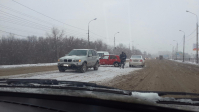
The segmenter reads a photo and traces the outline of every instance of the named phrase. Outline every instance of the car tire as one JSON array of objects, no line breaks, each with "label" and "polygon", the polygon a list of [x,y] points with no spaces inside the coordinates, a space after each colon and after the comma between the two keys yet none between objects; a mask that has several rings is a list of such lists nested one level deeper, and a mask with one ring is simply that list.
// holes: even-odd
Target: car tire
[{"label": "car tire", "polygon": [[87,69],[87,64],[84,62],[80,68],[79,72],[80,71],[82,73],[86,72],[88,68]]},{"label": "car tire", "polygon": [[59,71],[60,72],[65,72],[65,69],[61,68],[63,67],[58,67]]},{"label": "car tire", "polygon": [[131,65],[128,66],[131,67]]},{"label": "car tire", "polygon": [[94,70],[98,70],[99,65],[99,61],[98,63],[97,61],[94,67],[93,66]]},{"label": "car tire", "polygon": [[117,62],[115,62],[114,65],[114,67],[119,67],[119,63]]}]

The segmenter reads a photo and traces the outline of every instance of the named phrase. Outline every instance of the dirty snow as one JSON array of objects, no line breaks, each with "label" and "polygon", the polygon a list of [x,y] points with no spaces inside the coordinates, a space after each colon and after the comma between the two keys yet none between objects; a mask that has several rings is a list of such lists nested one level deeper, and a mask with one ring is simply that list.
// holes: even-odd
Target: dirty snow
[{"label": "dirty snow", "polygon": [[190,64],[195,65],[199,65],[199,64],[195,63],[197,62],[192,62],[188,61],[182,62],[182,60],[176,60],[170,59],[168,60],[175,61],[181,63]]},{"label": "dirty snow", "polygon": [[57,63],[39,63],[37,64],[27,64],[13,65],[0,65],[0,69],[5,68],[13,68],[24,67],[28,67],[41,66],[50,66],[57,65]]},{"label": "dirty snow", "polygon": [[128,73],[136,70],[143,69],[138,67],[136,68],[130,68],[128,63],[127,62],[124,69],[120,69],[120,67],[115,67],[111,66],[101,65],[97,71],[93,70],[93,67],[92,69],[88,69],[88,71],[84,73],[80,73],[75,71],[76,70],[67,70],[64,72],[60,72],[57,70],[53,71],[45,72],[32,73],[24,74],[9,76],[4,76],[0,77],[1,78],[15,78],[32,79],[55,79],[59,80],[74,81],[86,82],[99,81],[106,81],[114,78],[114,77],[128,74]]}]

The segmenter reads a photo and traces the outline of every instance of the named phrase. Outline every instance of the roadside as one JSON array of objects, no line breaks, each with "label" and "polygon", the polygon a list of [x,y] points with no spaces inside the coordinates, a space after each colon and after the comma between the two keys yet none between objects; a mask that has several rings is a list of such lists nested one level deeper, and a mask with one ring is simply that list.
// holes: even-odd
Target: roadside
[{"label": "roadside", "polygon": [[97,84],[114,87],[117,88],[127,90],[132,90],[151,91],[163,91],[182,92],[186,92],[199,93],[199,87],[198,89],[199,81],[199,66],[195,65],[186,64],[182,63],[178,63],[174,61],[166,60],[146,60],[146,67],[144,68],[128,74],[129,75],[118,76],[111,80],[107,82],[96,82]]},{"label": "roadside", "polygon": [[8,76],[13,75],[24,74],[31,73],[42,72],[49,71],[58,70],[57,66],[53,65],[55,66],[38,66],[24,67],[10,68],[6,68],[0,69],[0,76]]}]

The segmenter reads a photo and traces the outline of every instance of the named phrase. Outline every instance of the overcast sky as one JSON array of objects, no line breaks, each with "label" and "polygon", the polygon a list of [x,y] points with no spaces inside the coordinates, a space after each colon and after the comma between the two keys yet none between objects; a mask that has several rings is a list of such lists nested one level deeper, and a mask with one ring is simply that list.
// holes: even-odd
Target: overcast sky
[{"label": "overcast sky", "polygon": [[[133,45],[142,51],[146,51],[150,53],[156,53],[159,51],[172,51],[171,43],[176,48],[176,42],[172,40],[176,40],[178,43],[178,50],[182,51],[183,46],[183,33],[178,30],[184,30],[186,39],[185,52],[195,54],[192,47],[196,40],[196,16],[190,13],[186,13],[186,9],[198,15],[199,17],[199,0],[14,0],[18,2],[18,3],[11,0],[1,0],[0,5],[0,30],[15,33],[21,35],[27,36],[29,35],[46,36],[46,32],[50,32],[51,27],[55,27],[59,29],[64,30],[66,35],[73,35],[76,37],[87,39],[88,22],[97,17],[97,20],[91,22],[89,26],[92,33],[90,33],[90,40],[93,41],[100,39],[110,45],[114,46],[114,33],[119,32],[116,36],[116,45],[119,45],[119,43],[123,43],[128,47]],[[7,35],[7,34],[0,31],[0,35]],[[38,12],[37,13],[25,7],[28,7]],[[24,5],[24,6],[17,4],[19,3]],[[24,37],[18,37],[21,38],[26,38]],[[40,13],[45,15],[38,14]]]}]

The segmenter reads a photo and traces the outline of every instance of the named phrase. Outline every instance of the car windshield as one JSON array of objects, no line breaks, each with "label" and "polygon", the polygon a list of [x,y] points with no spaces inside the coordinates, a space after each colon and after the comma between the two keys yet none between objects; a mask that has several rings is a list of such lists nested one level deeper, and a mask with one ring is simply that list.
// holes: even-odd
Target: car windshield
[{"label": "car windshield", "polygon": [[135,56],[131,56],[131,58],[136,58],[140,59],[141,57],[142,56],[138,56],[134,55]]},{"label": "car windshield", "polygon": [[86,56],[87,54],[87,50],[73,50],[67,55],[70,56],[74,55],[79,56]]},{"label": "car windshield", "polygon": [[[199,46],[198,42],[199,16],[199,0],[1,0],[0,7],[0,81],[3,79],[42,79],[70,81],[93,83],[98,85],[111,87],[123,90],[151,92],[155,91],[168,92],[178,92],[195,93],[199,94]],[[182,95],[181,99],[189,96],[187,95]],[[172,95],[168,97],[178,98]]]},{"label": "car windshield", "polygon": [[99,57],[102,57],[104,54],[105,53],[97,53]]}]

